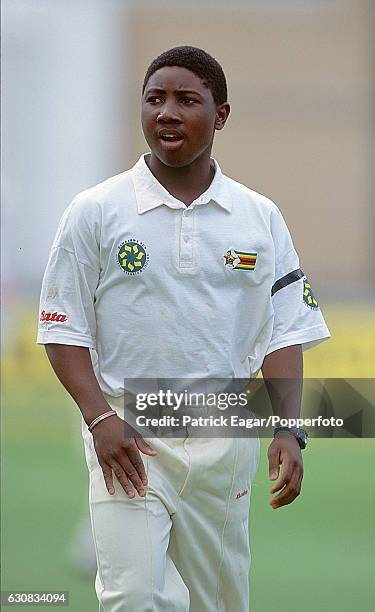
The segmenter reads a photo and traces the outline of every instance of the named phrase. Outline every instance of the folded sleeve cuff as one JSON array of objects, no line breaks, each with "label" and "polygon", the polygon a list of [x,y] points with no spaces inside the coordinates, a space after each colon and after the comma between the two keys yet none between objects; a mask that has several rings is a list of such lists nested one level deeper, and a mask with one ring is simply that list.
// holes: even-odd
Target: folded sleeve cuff
[{"label": "folded sleeve cuff", "polygon": [[62,333],[54,331],[43,330],[39,330],[37,337],[37,344],[49,344],[49,343],[70,345],[75,346],[80,346],[89,348],[96,349],[96,344],[94,339],[89,336],[83,334],[67,333]]},{"label": "folded sleeve cuff", "polygon": [[295,332],[282,335],[273,339],[268,348],[266,354],[267,355],[279,349],[298,344],[301,344],[304,351],[314,347],[331,337],[330,333],[326,325],[322,324],[317,326],[303,330],[299,330]]}]

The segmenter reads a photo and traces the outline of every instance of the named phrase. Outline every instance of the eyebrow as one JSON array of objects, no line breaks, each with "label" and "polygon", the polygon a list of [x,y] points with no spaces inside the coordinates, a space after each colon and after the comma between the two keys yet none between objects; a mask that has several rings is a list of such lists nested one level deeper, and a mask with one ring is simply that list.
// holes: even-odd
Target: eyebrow
[{"label": "eyebrow", "polygon": [[[195,95],[201,97],[202,97],[200,93],[194,90],[179,89],[175,89],[173,93],[182,95],[180,94],[188,95],[186,94]],[[150,89],[146,89],[145,93],[149,94],[153,92],[160,93],[165,93],[165,89],[156,87],[151,87]]]}]

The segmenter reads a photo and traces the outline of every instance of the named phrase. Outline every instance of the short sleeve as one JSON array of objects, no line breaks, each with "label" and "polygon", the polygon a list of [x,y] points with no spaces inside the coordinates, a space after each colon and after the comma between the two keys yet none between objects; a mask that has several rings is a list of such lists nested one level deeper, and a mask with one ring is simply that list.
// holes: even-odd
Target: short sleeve
[{"label": "short sleeve", "polygon": [[44,275],[41,292],[37,343],[42,344],[53,343],[82,346],[96,349],[96,321],[94,304],[95,292],[99,282],[100,272],[99,246],[100,242],[100,217],[95,202],[90,202],[77,196],[65,212],[60,222],[52,247]]},{"label": "short sleeve", "polygon": [[318,302],[308,279],[300,267],[299,259],[294,247],[288,228],[279,210],[275,207],[271,215],[271,230],[273,238],[275,251],[275,270],[274,281],[271,292],[274,318],[272,337],[266,355],[279,349],[301,343],[303,350],[311,348],[324,340],[330,338],[330,334],[323,317]]}]

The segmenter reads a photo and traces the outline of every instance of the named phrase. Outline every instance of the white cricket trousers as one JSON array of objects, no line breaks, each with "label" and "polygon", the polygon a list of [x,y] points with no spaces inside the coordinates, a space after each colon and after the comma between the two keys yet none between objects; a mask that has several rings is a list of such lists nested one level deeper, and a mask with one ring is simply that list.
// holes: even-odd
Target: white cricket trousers
[{"label": "white cricket trousers", "polygon": [[[158,453],[156,458],[141,454],[149,481],[146,497],[129,499],[114,476],[115,495],[110,496],[105,485],[101,468],[97,460],[92,437],[82,420],[82,429],[89,472],[89,504],[98,568],[95,586],[101,612],[249,612],[249,580],[250,558],[248,523],[251,484],[259,463],[259,438],[220,439],[202,438],[146,439]],[[120,417],[123,412],[123,398],[107,398]]]}]

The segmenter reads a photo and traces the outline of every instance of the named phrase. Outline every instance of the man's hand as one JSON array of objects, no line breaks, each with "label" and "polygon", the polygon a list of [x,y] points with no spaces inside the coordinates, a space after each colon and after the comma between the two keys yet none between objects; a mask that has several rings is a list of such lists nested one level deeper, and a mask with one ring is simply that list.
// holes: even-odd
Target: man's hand
[{"label": "man's hand", "polygon": [[95,450],[102,470],[107,490],[111,496],[115,493],[113,482],[113,472],[129,498],[133,498],[135,494],[134,487],[141,497],[146,495],[145,487],[148,481],[139,450],[148,456],[154,456],[158,453],[148,445],[143,438],[138,436],[132,427],[117,416],[113,416],[98,423],[92,430]]},{"label": "man's hand", "polygon": [[280,464],[282,467],[280,479],[273,485],[269,492],[273,493],[280,492],[270,500],[271,507],[275,509],[293,502],[300,493],[303,474],[303,464],[300,447],[294,435],[287,432],[279,432],[270,445],[268,450],[269,468],[269,476],[271,480],[277,480],[279,477]]},{"label": "man's hand", "polygon": [[[144,496],[147,479],[139,451],[154,457],[158,453],[150,447],[131,427],[116,415],[101,421],[92,429],[94,445],[98,460],[103,472],[105,483],[108,491],[112,496],[115,492],[112,471],[114,472],[125,492],[132,499],[135,495],[134,487],[140,496]],[[94,372],[89,349],[84,347],[49,343],[46,347],[47,355],[54,370],[59,379],[78,405],[86,424],[91,423],[95,418],[108,411],[110,407],[104,397]]]}]

